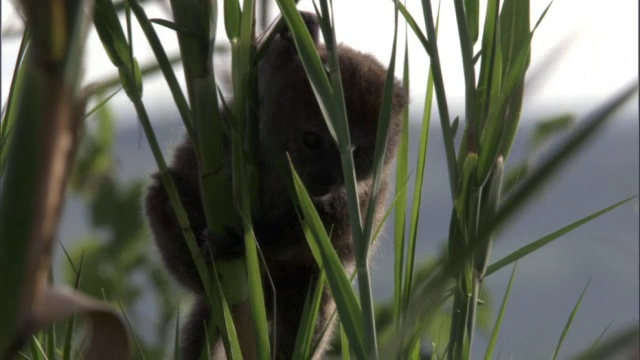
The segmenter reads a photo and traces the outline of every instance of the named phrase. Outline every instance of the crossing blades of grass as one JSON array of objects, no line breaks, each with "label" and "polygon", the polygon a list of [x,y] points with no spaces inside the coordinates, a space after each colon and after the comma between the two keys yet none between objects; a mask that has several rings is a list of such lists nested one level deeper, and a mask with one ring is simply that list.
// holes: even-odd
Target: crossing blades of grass
[{"label": "crossing blades of grass", "polygon": [[588,281],[585,287],[577,301],[569,317],[565,326],[559,339],[556,347],[552,356],[552,360],[556,360],[564,340],[567,334],[570,329],[574,319],[580,307],[589,285]]}]

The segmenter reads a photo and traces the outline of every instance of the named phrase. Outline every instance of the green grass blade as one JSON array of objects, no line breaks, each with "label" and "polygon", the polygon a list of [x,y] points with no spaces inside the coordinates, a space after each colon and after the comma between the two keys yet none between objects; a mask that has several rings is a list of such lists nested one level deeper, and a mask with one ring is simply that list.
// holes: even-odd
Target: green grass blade
[{"label": "green grass blade", "polygon": [[546,181],[555,173],[560,166],[565,164],[568,159],[589,139],[593,137],[596,132],[626,100],[632,97],[638,91],[638,86],[634,83],[626,88],[620,93],[599,108],[589,114],[580,128],[575,131],[547,158],[542,162],[540,166],[531,173],[517,188],[512,191],[510,196],[505,199],[492,222],[483,226],[479,232],[479,237],[478,245],[487,240],[487,237],[491,230],[501,225],[515,213],[541,186]]},{"label": "green grass blade", "polygon": [[[463,70],[465,82],[465,114],[467,126],[465,128],[465,138],[467,146],[466,151],[471,152],[478,153],[478,143],[479,133],[476,110],[476,86],[475,71],[473,63],[473,43],[470,37],[469,30],[464,11],[463,0],[453,0],[454,4],[461,51]],[[459,155],[464,158],[466,154]]]},{"label": "green grass blade", "polygon": [[296,339],[296,343],[294,349],[294,360],[303,360],[312,358],[312,345],[313,336],[317,326],[316,323],[322,297],[326,277],[325,273],[321,271],[320,277],[316,281],[315,286],[311,287],[308,292],[302,313],[301,320]]},{"label": "green grass blade", "polygon": [[46,354],[40,342],[36,336],[34,336],[36,335],[32,336],[32,341],[30,341],[30,346],[31,358],[34,360],[41,360],[39,359],[48,360]]},{"label": "green grass blade", "polygon": [[[67,325],[65,333],[65,338],[62,351],[62,360],[71,360],[72,343],[76,321],[76,316],[74,315],[67,321]],[[63,251],[76,276],[74,284],[74,289],[79,290],[80,283],[82,271],[84,263],[84,250],[81,254],[79,264],[77,270],[67,251],[65,247],[61,244],[60,244]]]},{"label": "green grass blade", "polygon": [[553,3],[553,0],[551,0],[548,5],[547,5],[538,19],[535,24],[533,30],[532,28],[532,33],[534,33],[544,18],[548,12],[550,8]]},{"label": "green grass blade", "polygon": [[512,192],[511,196],[507,198],[499,209],[494,220],[482,225],[478,232],[477,240],[461,253],[455,256],[441,257],[432,271],[432,275],[416,286],[415,293],[410,304],[406,323],[402,326],[396,337],[398,340],[416,333],[428,323],[437,301],[424,299],[433,298],[445,293],[449,285],[451,274],[462,270],[464,265],[473,255],[475,250],[480,246],[484,246],[489,239],[489,234],[497,227],[503,224],[505,220],[509,219],[540,186],[561,165],[588,139],[592,137],[596,131],[608,118],[623,103],[636,93],[637,85],[633,84],[588,116],[581,128],[573,132],[557,151],[550,155],[535,172],[522,182],[521,186]]},{"label": "green grass blade", "polygon": [[91,115],[97,111],[116,95],[121,89],[122,91],[122,87],[120,87],[109,95],[103,99],[102,99],[92,108],[84,114],[84,118],[85,120],[91,116]]},{"label": "green grass blade", "polygon": [[[385,161],[386,151],[388,144],[388,134],[392,116],[392,104],[395,85],[395,71],[398,28],[398,6],[400,2],[396,0],[395,4],[393,40],[389,64],[387,70],[387,77],[384,85],[382,102],[377,124],[374,157],[373,183],[369,203],[378,205],[378,198],[381,188]],[[367,349],[372,359],[377,359],[378,355],[377,342],[377,335],[372,296],[370,288],[367,264],[369,246],[372,241],[372,232],[374,224],[376,206],[368,206],[363,231],[362,246],[359,246],[361,253],[356,253],[356,259],[358,270],[358,280],[366,337]],[[350,202],[360,205],[355,192],[355,199],[350,199]],[[408,73],[408,63],[405,62],[404,72]],[[408,109],[403,114],[408,117]]]},{"label": "green grass blade", "polygon": [[[229,349],[227,354],[231,360],[236,359],[242,359],[242,355],[241,346],[237,334],[233,317],[227,301],[219,279],[216,279],[215,284],[215,289],[217,297],[212,300],[219,302],[222,310],[222,315],[224,318],[224,322],[218,322],[225,325],[225,332],[227,336]],[[208,336],[207,339],[211,339],[212,337]],[[214,275],[218,273],[214,271]],[[211,347],[207,347],[208,351]],[[211,359],[211,356],[207,357]]]},{"label": "green grass blade", "polygon": [[132,337],[136,346],[138,352],[139,353],[135,354],[137,358],[138,356],[142,359],[144,359],[144,352],[132,327],[122,303],[118,302],[118,305],[121,313],[127,325],[128,330]]},{"label": "green grass blade", "polygon": [[412,203],[411,216],[409,224],[410,229],[407,247],[408,249],[406,258],[407,262],[404,270],[405,276],[403,295],[403,308],[407,308],[411,292],[413,281],[415,258],[415,252],[417,241],[418,228],[420,217],[420,212],[422,200],[422,195],[426,165],[427,153],[430,131],[430,124],[432,109],[434,86],[433,74],[430,67],[427,84],[423,113],[421,134],[419,147],[415,182]]},{"label": "green grass blade", "polygon": [[[489,65],[491,69],[489,74],[490,78],[486,79],[486,83],[478,85],[486,88],[484,103],[486,109],[479,108],[478,129],[480,133],[480,149],[478,169],[476,180],[478,184],[484,184],[490,173],[500,154],[501,145],[504,137],[505,129],[509,120],[518,120],[517,118],[513,119],[507,119],[506,104],[511,102],[503,100],[506,98],[510,101],[522,94],[512,93],[502,94],[502,73],[500,69],[502,66],[502,50],[498,40],[496,39],[492,53],[492,59],[493,63]],[[500,30],[496,29],[496,38],[500,37]]]},{"label": "green grass blade", "polygon": [[535,149],[539,148],[549,140],[555,136],[564,132],[572,126],[575,122],[575,116],[568,114],[557,116],[538,123],[534,129],[534,133],[531,137],[531,147]]},{"label": "green grass blade", "polygon": [[46,338],[45,336],[46,344],[46,348],[47,358],[52,360],[56,360],[58,357],[57,358],[56,339],[56,335],[55,326],[51,325],[49,328],[46,332]]},{"label": "green grass blade", "polygon": [[637,324],[620,332],[594,348],[590,348],[577,356],[571,358],[575,360],[590,360],[611,359],[623,349],[627,348],[632,349],[637,349],[638,339],[639,341],[640,333]]},{"label": "green grass blade", "polygon": [[[370,200],[370,204],[376,204],[381,185],[381,181],[384,169],[384,161],[387,145],[387,135],[392,114],[392,98],[394,89],[395,77],[394,79],[397,38],[397,14],[396,12],[393,42],[391,56],[387,72],[387,76],[383,91],[383,95],[381,107],[378,119],[378,126],[376,130],[376,139],[373,163],[374,167],[373,182]],[[366,219],[364,226],[364,239],[370,239],[374,220],[375,206],[369,206],[367,210]]]},{"label": "green grass blade", "polygon": [[[41,61],[45,61],[46,53],[37,58],[38,50],[34,43],[26,49],[24,60],[19,70],[20,78],[15,84],[15,104],[9,121],[14,124],[9,147],[2,150],[6,160],[6,167],[1,180],[0,195],[0,261],[8,275],[0,277],[0,288],[4,289],[0,301],[0,353],[4,354],[11,345],[23,325],[20,320],[22,308],[30,309],[33,298],[25,298],[25,293],[34,291],[36,275],[28,275],[30,246],[47,246],[38,231],[38,219],[45,219],[39,213],[47,214],[38,208],[44,202],[38,194],[47,194],[41,187],[48,185],[42,181],[42,177],[48,177],[48,169],[40,164],[54,159],[42,153],[49,153],[56,141],[51,135],[54,128],[49,126],[51,117],[63,121],[71,121],[71,114],[62,117],[51,97],[52,79],[60,80],[59,74],[50,74],[45,77],[42,69],[36,65]],[[69,112],[76,105],[70,90],[68,102],[58,106],[69,106]],[[65,164],[60,164],[63,171]]]},{"label": "green grass blade", "polygon": [[529,244],[524,246],[492,264],[487,268],[486,275],[487,276],[537,250],[564,235],[589,222],[607,213],[637,197],[636,195],[623,200],[572,223]]},{"label": "green grass blade", "polygon": [[469,37],[472,43],[475,44],[479,37],[479,16],[480,18],[479,10],[480,4],[479,0],[464,0],[464,10],[466,17],[466,22],[468,27],[469,33]]},{"label": "green grass blade", "polygon": [[[531,36],[530,21],[530,7],[529,0],[505,0],[502,9],[500,16],[500,27],[502,35],[501,39],[504,55],[503,72],[506,74],[512,66],[518,62],[515,59],[517,54],[524,48],[529,48]],[[523,62],[528,66],[529,60],[529,54]]]},{"label": "green grass blade", "polygon": [[3,175],[8,153],[11,130],[15,121],[15,117],[11,116],[12,110],[12,104],[14,104],[14,97],[16,86],[16,84],[20,82],[19,78],[22,68],[21,64],[29,41],[29,32],[27,27],[23,33],[22,38],[18,52],[9,90],[7,97],[6,104],[2,111],[2,118],[0,121],[0,177]]},{"label": "green grass blade", "polygon": [[[395,193],[396,195],[395,204],[391,205],[394,210],[394,291],[393,312],[398,327],[402,311],[401,305],[402,301],[402,291],[404,260],[404,245],[406,218],[407,194],[405,189],[408,178],[409,135],[410,126],[409,123],[409,110],[408,108],[403,112],[402,119],[402,129],[398,151],[396,167]],[[408,43],[409,42],[405,41],[405,47],[403,73],[403,86],[407,92],[409,85]]]},{"label": "green grass blade", "polygon": [[[500,155],[495,162],[493,169],[488,178],[487,183],[482,189],[481,199],[483,207],[479,216],[479,222],[482,223],[489,221],[494,217],[502,197],[502,187],[504,172],[504,163],[503,159]],[[491,234],[488,241],[480,247],[476,249],[476,256],[474,260],[474,266],[476,270],[475,276],[481,281],[485,276],[493,245],[495,235]]]},{"label": "green grass blade", "polygon": [[589,348],[590,351],[594,349],[598,345],[613,323],[613,321],[611,321],[600,334],[594,341]]},{"label": "green grass blade", "polygon": [[562,332],[552,356],[552,360],[556,360],[559,352],[561,348],[563,342],[571,326],[576,314],[580,307],[581,303],[588,288],[590,282],[587,283],[572,311]]},{"label": "green grass blade", "polygon": [[430,0],[423,0],[422,4],[428,41],[431,46],[429,51],[434,82],[435,93],[439,112],[445,147],[445,154],[446,154],[451,196],[455,201],[458,181],[458,171],[454,141],[454,136],[451,127],[451,123],[446,96],[438,49],[436,32],[433,17],[433,13]]},{"label": "green grass blade", "polygon": [[172,67],[172,64],[163,47],[153,27],[142,6],[136,1],[131,1],[130,6],[152,49],[155,57],[169,87],[175,103],[179,111],[188,134],[191,139],[196,139],[194,132],[194,124],[191,111],[185,96],[182,91]]},{"label": "green grass blade", "polygon": [[176,322],[174,332],[174,346],[173,359],[176,360],[180,360],[181,356],[180,355],[180,313],[179,306],[176,312]]},{"label": "green grass blade", "polygon": [[504,6],[500,16],[501,50],[503,58],[502,64],[503,68],[503,80],[502,93],[508,95],[506,105],[500,105],[500,111],[505,112],[504,119],[505,123],[499,153],[506,161],[516,136],[524,97],[525,77],[530,61],[531,41],[533,34],[530,30],[530,7],[529,0],[514,2],[510,0]]},{"label": "green grass blade", "polygon": [[113,64],[118,67],[126,64],[130,56],[129,47],[114,7],[113,3],[110,1],[97,0],[95,2],[93,18],[96,30],[107,54]]},{"label": "green grass blade", "polygon": [[482,61],[480,67],[478,86],[478,110],[480,126],[483,127],[484,122],[484,118],[487,114],[490,106],[489,101],[491,88],[495,88],[491,80],[495,78],[494,72],[501,73],[501,67],[494,66],[495,64],[496,51],[498,50],[499,38],[497,35],[499,14],[499,0],[489,0],[487,3],[486,14],[483,31],[481,55]]},{"label": "green grass blade", "polygon": [[[122,82],[118,73],[114,75],[110,76],[105,79],[89,85],[85,88],[88,94],[91,95],[103,93],[112,88],[117,87],[122,87]],[[155,61],[151,61],[144,64],[140,65],[140,72],[143,77],[154,73],[160,69],[160,65]],[[169,57],[169,63],[173,66],[181,62],[181,56],[178,54],[174,54]]]},{"label": "green grass blade", "polygon": [[350,360],[350,350],[349,341],[348,337],[347,337],[343,327],[341,325],[340,329],[341,347],[341,359],[344,360]]},{"label": "green grass blade", "polygon": [[420,29],[418,25],[415,20],[411,14],[402,3],[398,3],[398,8],[400,12],[405,19],[406,22],[414,33],[420,42],[424,50],[429,53],[430,46],[428,41],[424,34]]},{"label": "green grass blade", "polygon": [[[318,102],[325,119],[329,119],[333,118],[332,110],[326,106],[332,103],[332,91],[330,83],[309,32],[296,7],[292,0],[278,0],[277,3],[281,10],[282,14],[293,37],[293,39],[315,95],[319,100]],[[330,132],[335,138],[336,134],[332,125],[328,122]]]},{"label": "green grass blade", "polygon": [[136,80],[141,78],[138,67],[131,67],[129,60],[134,57],[129,52],[129,48],[124,37],[124,33],[115,13],[113,3],[108,0],[97,0],[94,15],[94,23],[105,49],[113,62],[118,68],[123,86],[134,106],[140,122],[146,136],[153,155],[162,176],[161,180],[168,194],[169,199],[177,218],[201,279],[207,293],[210,294],[210,277],[206,266],[201,256],[197,256],[199,252],[194,234],[189,224],[189,220],[183,207],[174,182],[170,175],[145,107],[141,98],[141,89],[136,85]]},{"label": "green grass blade", "polygon": [[493,355],[500,331],[505,312],[515,276],[517,263],[513,267],[510,279],[497,317],[489,341],[485,354],[484,359],[487,360],[493,359]]},{"label": "green grass blade", "polygon": [[366,358],[366,354],[362,324],[362,314],[350,282],[330,241],[323,224],[301,180],[292,168],[294,185],[300,208],[303,214],[305,224],[311,229],[313,236],[307,239],[311,247],[317,248],[321,259],[318,263],[325,271],[330,289],[335,301],[340,318],[355,353],[361,358]]},{"label": "green grass blade", "polygon": [[238,0],[224,0],[224,18],[225,28],[229,41],[233,42],[237,41],[240,36],[241,30],[241,19],[242,13],[240,8],[240,4]]},{"label": "green grass blade", "polygon": [[[244,221],[245,237],[245,246],[247,278],[249,289],[249,302],[253,317],[254,335],[257,344],[255,352],[258,358],[264,360],[269,359],[271,353],[260,262],[258,258],[257,243],[253,229],[252,220],[253,214],[258,212],[254,208],[259,204],[258,153],[258,114],[253,111],[258,108],[257,69],[257,64],[252,60],[256,51],[253,38],[254,30],[255,2],[251,0],[244,0],[241,14],[239,8],[229,8],[230,12],[225,12],[225,19],[236,17],[230,21],[240,21],[235,25],[239,31],[239,41],[232,41],[232,75],[235,100],[233,114],[238,118],[237,129],[233,137],[234,155],[233,169],[234,173],[241,172],[238,183],[234,183],[234,192],[240,191],[240,200],[242,217]],[[248,143],[252,145],[246,150],[239,148]],[[239,162],[235,158],[237,154],[242,155]]]},{"label": "green grass blade", "polygon": [[394,199],[390,202],[389,206],[384,213],[376,229],[372,238],[372,242],[379,238],[380,234],[382,233],[383,227],[390,215],[393,209],[398,206],[397,204],[399,199],[404,196],[407,192],[408,182],[408,178],[404,183],[399,189]]}]

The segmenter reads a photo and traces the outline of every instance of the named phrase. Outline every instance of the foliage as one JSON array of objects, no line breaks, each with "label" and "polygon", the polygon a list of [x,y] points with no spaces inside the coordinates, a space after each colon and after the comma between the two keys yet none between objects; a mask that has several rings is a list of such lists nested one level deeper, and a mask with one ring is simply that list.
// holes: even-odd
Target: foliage
[{"label": "foliage", "polygon": [[[482,281],[495,272],[632,199],[622,200],[564,226],[495,262],[489,256],[502,228],[537,192],[594,135],[621,104],[636,93],[637,85],[625,89],[588,115],[576,128],[571,116],[562,116],[539,123],[534,131],[527,159],[505,170],[519,125],[532,39],[551,3],[531,27],[528,0],[487,0],[484,19],[480,17],[480,0],[453,0],[465,81],[465,115],[452,119],[441,68],[437,34],[439,16],[429,0],[422,0],[424,33],[414,15],[396,0],[393,44],[376,142],[373,201],[378,195],[391,103],[391,91],[396,63],[397,29],[402,18],[430,57],[430,73],[426,84],[411,84],[425,89],[420,135],[413,193],[409,193],[409,111],[403,115],[404,132],[397,161],[394,212],[394,297],[388,302],[374,305],[369,275],[368,252],[380,229],[374,228],[372,207],[361,216],[345,107],[339,69],[332,2],[324,0],[314,3],[329,56],[324,67],[293,0],[277,0],[283,17],[259,42],[255,38],[256,1],[224,0],[220,19],[216,2],[170,0],[174,20],[148,19],[142,3],[133,0],[115,4],[110,0],[95,0],[94,25],[118,76],[85,91],[98,100],[95,114],[85,118],[84,134],[69,180],[73,193],[84,201],[94,232],[68,251],[64,280],[88,294],[120,305],[137,345],[135,357],[158,358],[173,351],[170,340],[178,335],[179,323],[173,324],[177,306],[156,255],[150,250],[139,207],[144,180],[122,181],[113,175],[114,123],[102,90],[119,82],[135,108],[213,308],[212,334],[221,334],[229,358],[256,357],[268,360],[271,348],[262,287],[262,276],[252,221],[258,194],[257,161],[256,66],[262,51],[279,26],[288,26],[326,120],[339,148],[349,204],[357,266],[354,274],[347,273],[340,263],[306,190],[293,169],[291,190],[303,216],[303,229],[323,274],[313,289],[306,289],[307,300],[295,347],[296,358],[309,359],[315,347],[311,340],[322,287],[329,286],[336,301],[341,333],[336,349],[346,358],[470,359],[477,330],[491,335],[485,358],[493,356],[515,275],[515,266],[494,325],[489,322],[493,301]],[[200,183],[205,203],[207,226],[213,230],[233,225],[245,228],[246,259],[216,263],[210,272],[198,254],[194,235],[167,167],[143,101],[144,70],[137,62],[131,31],[132,14],[141,27],[159,64],[152,69],[162,72],[196,151],[203,175]],[[429,260],[415,258],[431,117],[434,96],[443,132],[452,207],[446,250]],[[29,137],[11,130],[25,119],[11,108],[24,99],[13,99],[27,78],[19,61],[0,129],[0,175],[4,184],[9,184],[10,156],[36,159],[31,152],[9,154],[10,147]],[[29,343],[30,358],[74,358],[83,341],[72,317],[64,330],[60,324],[36,335]],[[217,22],[223,19],[232,59],[232,84],[235,95],[228,124],[222,123],[220,99],[212,61]],[[154,25],[171,28],[179,39],[187,93],[179,86],[171,61],[155,33]],[[581,358],[603,358],[637,339],[637,329],[631,329],[587,349]],[[548,139],[558,134],[566,135],[556,148],[534,167],[532,159]],[[567,322],[552,356],[557,357],[586,291],[586,286]],[[137,310],[151,298],[154,305],[153,331],[149,331],[149,320]],[[230,165],[235,178],[231,190],[215,169]],[[226,165],[222,138],[228,129],[234,161]],[[403,57],[404,87],[409,88],[408,46]],[[17,335],[14,317],[3,314],[13,324],[2,328],[4,334]],[[457,150],[455,146],[457,129],[464,126]],[[16,200],[2,188],[2,199]],[[43,33],[40,28],[32,41],[39,41]],[[29,40],[26,30],[21,56]],[[18,257],[12,264],[19,265],[26,257]],[[9,237],[17,237],[4,227]]]},{"label": "foliage", "polygon": [[[92,296],[109,300],[122,304],[132,324],[132,329],[145,358],[158,358],[171,350],[167,345],[173,336],[173,320],[177,306],[176,298],[166,295],[175,291],[168,281],[156,252],[149,249],[148,237],[144,224],[140,202],[145,181],[140,178],[124,182],[116,177],[113,143],[115,138],[113,114],[108,106],[100,106],[92,117],[88,118],[74,171],[70,180],[73,192],[84,200],[92,233],[74,241],[76,245],[68,249],[69,262],[63,262],[66,283],[73,283],[77,274],[72,265],[82,260],[84,264],[79,289]],[[150,313],[147,304],[151,299],[154,311]],[[97,98],[101,103],[104,97],[97,94]]]}]

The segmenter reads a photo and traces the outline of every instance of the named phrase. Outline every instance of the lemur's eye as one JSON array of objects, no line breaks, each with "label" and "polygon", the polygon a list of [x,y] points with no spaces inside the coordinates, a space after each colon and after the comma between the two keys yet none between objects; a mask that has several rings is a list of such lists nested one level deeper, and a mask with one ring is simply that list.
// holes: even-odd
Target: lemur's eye
[{"label": "lemur's eye", "polygon": [[308,131],[303,133],[303,142],[306,148],[310,150],[314,150],[318,149],[321,145],[321,141],[320,137],[317,133],[310,131]]}]

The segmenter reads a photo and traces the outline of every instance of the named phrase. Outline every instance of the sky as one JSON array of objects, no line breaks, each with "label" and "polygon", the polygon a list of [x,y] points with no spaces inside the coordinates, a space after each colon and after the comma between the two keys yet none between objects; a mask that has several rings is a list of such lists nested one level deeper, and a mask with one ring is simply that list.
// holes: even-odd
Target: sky
[{"label": "sky", "polygon": [[[638,80],[638,0],[611,0],[604,2],[593,0],[556,0],[534,36],[530,74],[537,74],[525,91],[524,118],[537,119],[538,112],[569,112],[582,114],[626,85]],[[393,29],[393,3],[389,0],[351,0],[333,2],[338,41],[375,56],[383,63],[389,63]],[[442,1],[438,43],[448,98],[454,110],[463,111],[464,82],[457,31],[452,1]],[[424,94],[429,60],[413,33],[409,33],[411,81],[411,102],[416,109],[420,109]],[[111,65],[95,33],[90,35],[85,72],[87,81],[102,79],[115,73],[115,68]],[[145,84],[145,99],[151,107],[164,109],[172,103],[166,85],[160,76]],[[7,92],[20,39],[2,41],[2,97],[4,102]],[[153,56],[141,32],[135,28],[134,39],[136,55],[141,63],[153,60]],[[177,43],[171,30],[155,26],[169,54],[177,52]],[[10,0],[2,0],[2,13],[3,29],[18,22]],[[547,0],[531,0],[531,22],[535,23],[548,4]],[[407,7],[424,30],[421,1],[407,0]],[[168,7],[148,6],[149,17],[168,17]],[[123,94],[117,94],[113,101],[124,112],[133,109]],[[311,0],[302,0],[299,7],[305,10],[313,10]],[[227,41],[223,25],[219,24],[218,40]],[[636,104],[628,104],[624,110],[638,114]],[[487,1],[481,0],[482,18]],[[401,39],[405,37],[401,24]],[[217,69],[225,68],[219,63]],[[438,4],[434,1],[434,12]],[[398,65],[397,76],[401,74]]]}]

